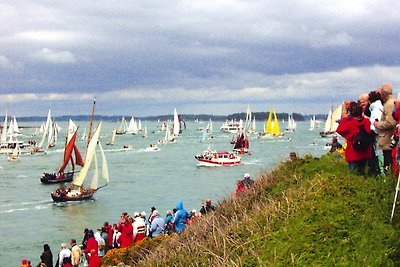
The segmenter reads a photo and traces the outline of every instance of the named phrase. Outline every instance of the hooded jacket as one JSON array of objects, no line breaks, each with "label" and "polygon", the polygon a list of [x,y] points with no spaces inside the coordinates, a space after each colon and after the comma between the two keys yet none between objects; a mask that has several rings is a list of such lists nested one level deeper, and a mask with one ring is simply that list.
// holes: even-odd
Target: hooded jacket
[{"label": "hooded jacket", "polygon": [[176,208],[177,212],[176,212],[172,222],[174,225],[175,231],[178,232],[178,233],[183,231],[186,227],[186,221],[189,216],[189,213],[183,208],[183,204],[182,201],[178,201]]},{"label": "hooded jacket", "polygon": [[363,127],[367,133],[371,133],[370,123],[368,119],[362,116],[361,119],[354,118],[349,116],[342,119],[338,127],[336,132],[346,139],[347,144],[345,152],[345,156],[346,162],[353,162],[363,160],[367,160],[371,159],[372,155],[372,143],[366,150],[362,151],[354,149],[352,145],[356,138],[356,136],[359,131],[358,127]]}]

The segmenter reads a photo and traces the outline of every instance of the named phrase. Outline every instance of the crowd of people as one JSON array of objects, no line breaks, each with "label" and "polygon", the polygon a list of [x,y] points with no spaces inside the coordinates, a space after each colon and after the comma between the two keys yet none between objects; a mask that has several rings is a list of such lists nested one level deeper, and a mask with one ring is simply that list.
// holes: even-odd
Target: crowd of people
[{"label": "crowd of people", "polygon": [[[108,250],[116,248],[125,248],[139,243],[146,238],[151,238],[183,232],[187,226],[196,222],[202,216],[215,211],[216,207],[212,203],[212,199],[206,199],[202,204],[199,212],[194,209],[189,213],[184,207],[182,201],[178,201],[174,209],[166,211],[165,219],[155,207],[150,207],[150,213],[148,217],[145,211],[140,212],[134,212],[131,217],[127,212],[123,212],[117,222],[113,224],[105,221],[102,226],[98,228],[96,232],[89,228],[84,229],[82,242],[78,245],[76,239],[70,239],[69,248],[66,243],[61,243],[58,253],[54,256],[48,244],[44,244],[38,267],[75,267],[82,266],[97,267],[101,266],[101,257],[105,255]],[[243,180],[239,180],[243,187],[239,193],[237,188],[235,195],[238,195],[246,189],[253,185],[254,181],[250,177],[250,173],[245,173]],[[22,262],[22,267],[31,267],[30,263],[25,258]],[[53,265],[53,257],[56,261]]]},{"label": "crowd of people", "polygon": [[[360,95],[358,100],[345,102],[345,109],[336,132],[346,139],[345,152],[345,158],[350,171],[362,175],[366,173],[371,176],[375,176],[381,173],[382,169],[384,173],[398,173],[397,166],[397,144],[399,137],[397,126],[400,122],[400,92],[395,100],[393,96],[393,86],[389,83],[382,83],[378,89]],[[383,158],[383,165],[381,169],[379,161],[379,155],[381,151]],[[336,144],[333,152],[340,146]]]}]

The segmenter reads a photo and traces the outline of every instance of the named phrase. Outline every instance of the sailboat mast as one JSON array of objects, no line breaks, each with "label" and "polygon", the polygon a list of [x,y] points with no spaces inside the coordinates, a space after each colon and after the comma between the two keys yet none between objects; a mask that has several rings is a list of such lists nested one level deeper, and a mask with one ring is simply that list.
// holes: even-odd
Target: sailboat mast
[{"label": "sailboat mast", "polygon": [[92,108],[92,112],[90,122],[88,135],[87,142],[85,157],[86,158],[88,147],[91,139],[92,129],[93,122],[94,118],[94,114],[95,108],[96,98],[94,98],[94,100]]}]

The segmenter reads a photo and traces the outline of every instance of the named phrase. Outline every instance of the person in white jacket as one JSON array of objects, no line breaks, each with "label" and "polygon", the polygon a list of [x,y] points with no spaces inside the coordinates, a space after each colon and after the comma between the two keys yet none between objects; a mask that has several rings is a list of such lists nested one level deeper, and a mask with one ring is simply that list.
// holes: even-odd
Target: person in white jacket
[{"label": "person in white jacket", "polygon": [[382,115],[383,109],[382,98],[380,93],[376,91],[371,91],[368,96],[370,105],[369,104],[369,108],[371,115],[370,114],[371,131],[374,133],[375,137],[373,144],[373,151],[372,158],[367,162],[368,168],[368,174],[372,176],[377,176],[380,172],[378,156],[377,141],[378,132],[374,124],[375,121],[380,121]]}]

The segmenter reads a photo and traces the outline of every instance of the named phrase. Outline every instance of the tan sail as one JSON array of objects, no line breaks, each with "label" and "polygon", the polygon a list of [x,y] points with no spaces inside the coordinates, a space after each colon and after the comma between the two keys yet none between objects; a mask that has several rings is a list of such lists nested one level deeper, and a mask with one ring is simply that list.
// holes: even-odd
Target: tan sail
[{"label": "tan sail", "polygon": [[84,163],[84,165],[79,173],[75,178],[72,183],[74,185],[80,187],[82,186],[86,177],[92,162],[95,155],[97,145],[99,137],[100,130],[102,125],[102,121],[100,123],[94,132],[89,143],[86,156]]}]

